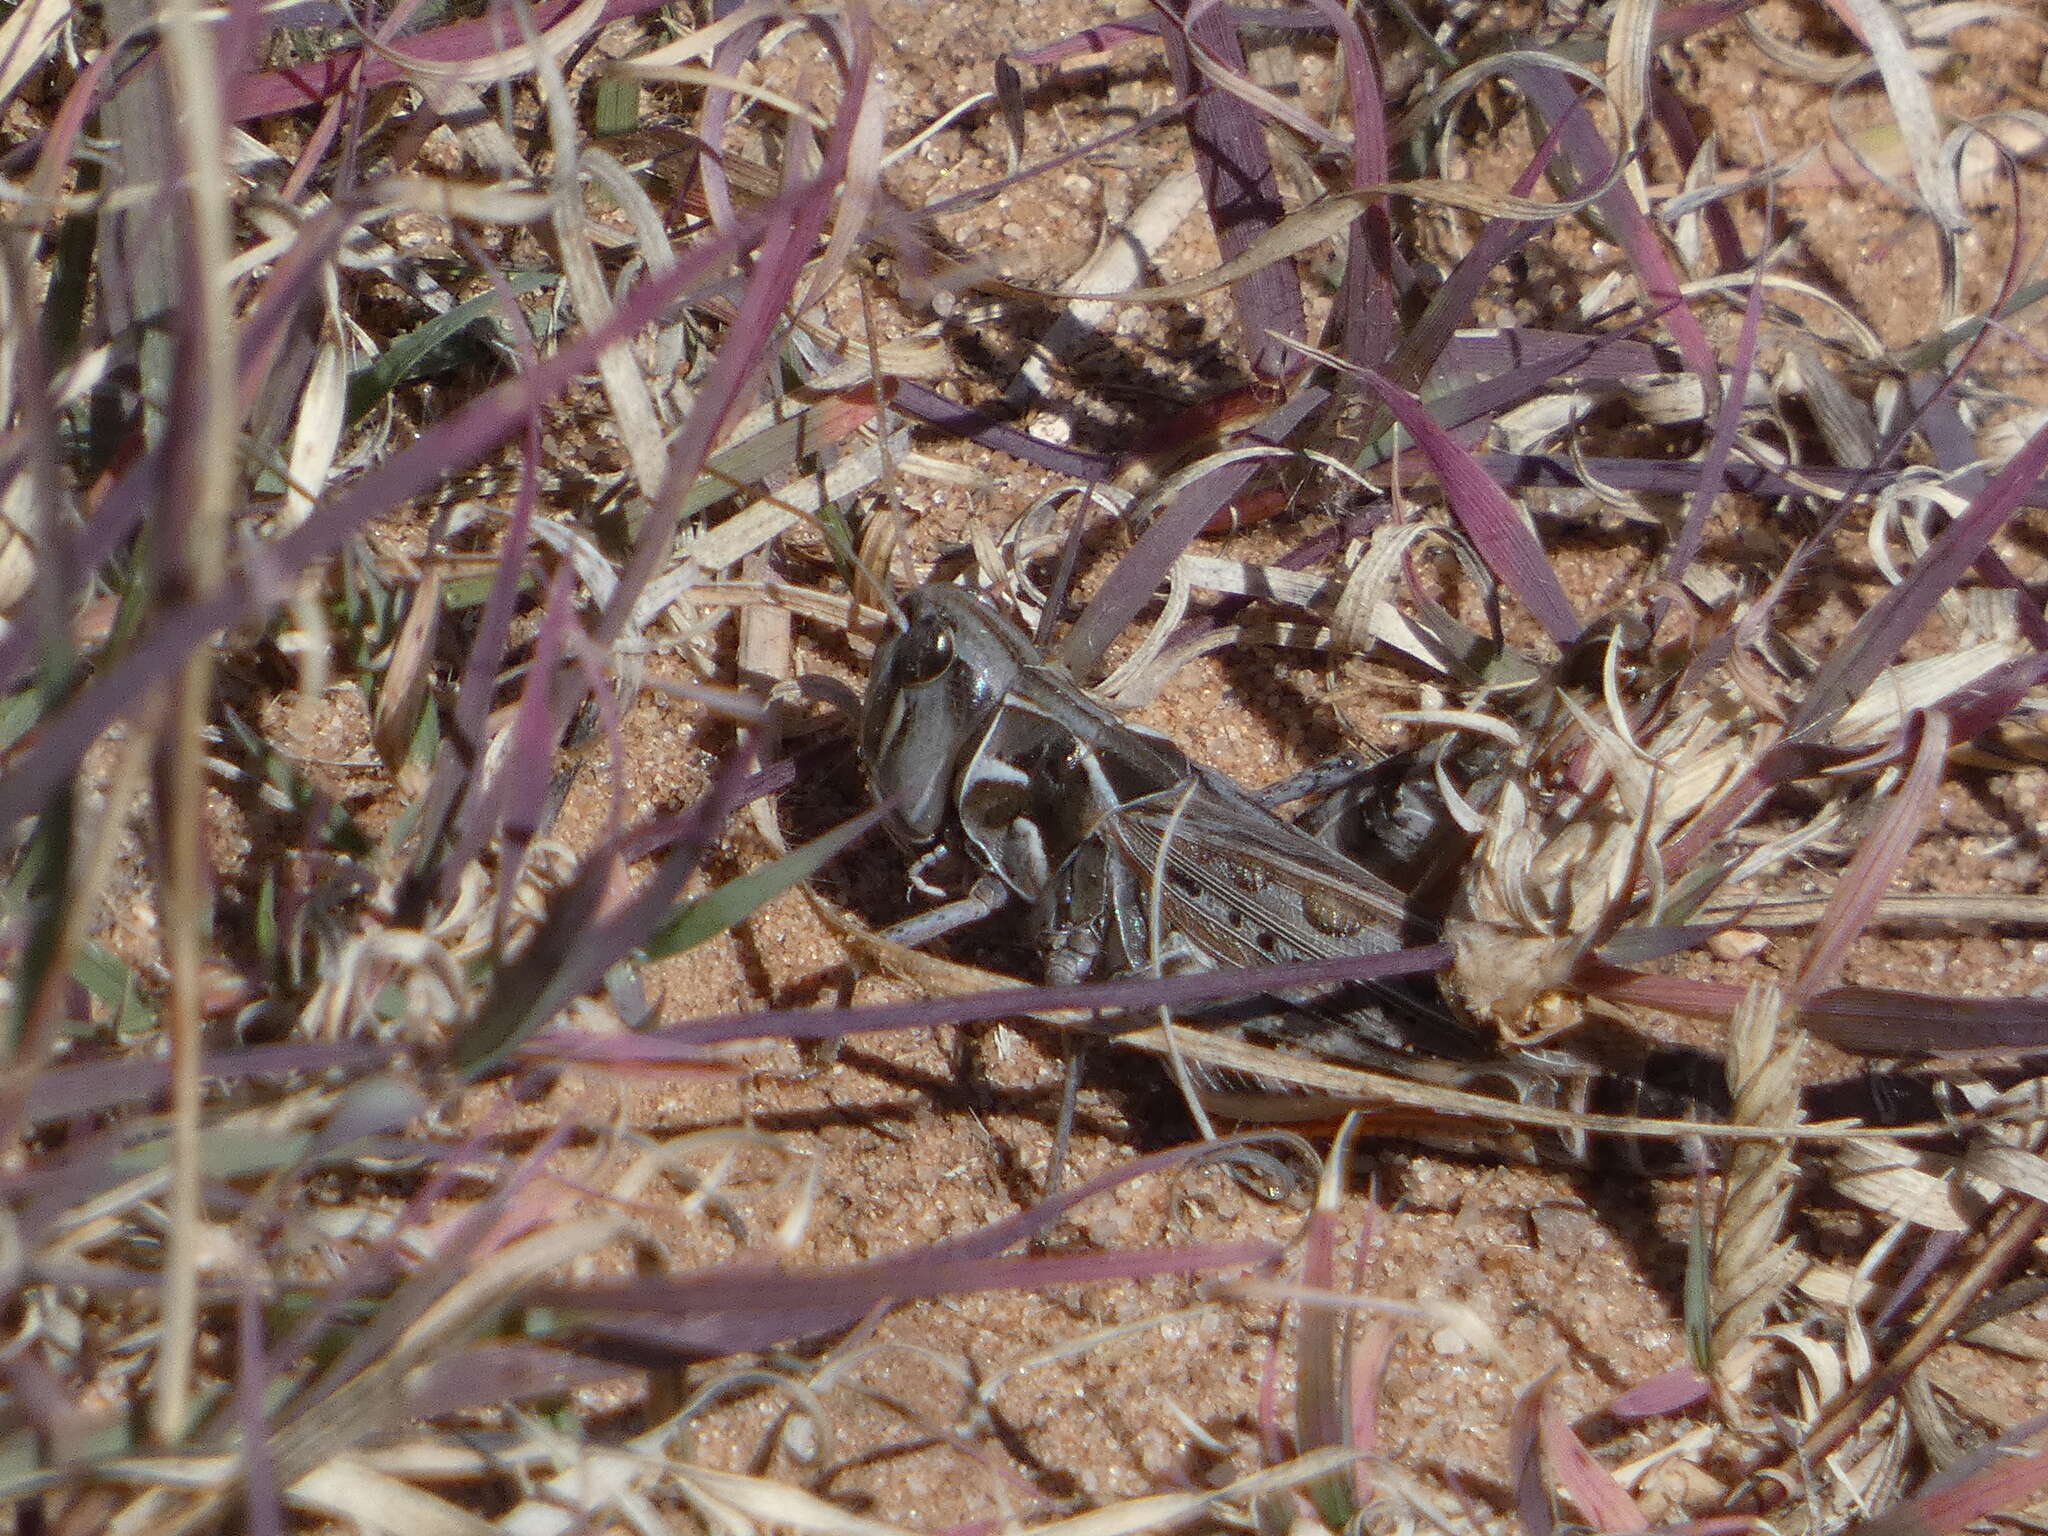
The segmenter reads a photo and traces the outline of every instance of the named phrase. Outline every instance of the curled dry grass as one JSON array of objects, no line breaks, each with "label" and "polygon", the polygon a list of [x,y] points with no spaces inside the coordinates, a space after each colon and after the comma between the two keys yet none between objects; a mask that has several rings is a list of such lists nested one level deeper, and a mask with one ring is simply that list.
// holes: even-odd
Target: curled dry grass
[{"label": "curled dry grass", "polygon": [[[1185,1159],[1169,1153],[937,1246],[819,1273],[781,1262],[809,1207],[800,1173],[776,1181],[781,1238],[708,1270],[595,1283],[575,1261],[653,1243],[642,1197],[703,1154],[691,1210],[755,1230],[730,1159],[781,1155],[760,1137],[606,1138],[594,1188],[563,1174],[561,1131],[512,1153],[470,1090],[561,1067],[729,1073],[722,1044],[1074,1009],[1175,1006],[1325,975],[1332,965],[999,993],[842,923],[851,946],[938,994],[920,1004],[673,1020],[648,1009],[635,968],[723,931],[866,833],[870,815],[701,895],[682,895],[734,822],[792,783],[794,637],[878,634],[890,579],[936,554],[911,509],[939,444],[960,438],[1089,485],[952,555],[1026,610],[1078,569],[1088,581],[1058,654],[1087,675],[1140,614],[1157,621],[1104,687],[1135,700],[1202,653],[1276,643],[1386,664],[1416,694],[1443,816],[1471,832],[1442,908],[1443,944],[1400,957],[1521,1046],[1621,1003],[1726,1021],[1732,1148],[1695,1258],[1697,1373],[1636,1386],[1615,1412],[1670,1415],[1706,1393],[1746,1449],[1694,1519],[1949,1528],[2034,1501],[2048,1465],[2020,1430],[1973,1449],[1917,1369],[1959,1327],[1991,1328],[2043,1225],[2037,1082],[2016,1071],[1956,1089],[1963,1111],[1904,1130],[1802,1122],[1798,1040],[1926,1064],[2048,1045],[2039,1001],[1843,986],[1850,945],[1916,910],[1890,889],[1958,765],[1998,775],[2029,749],[2048,639],[2020,522],[2045,499],[2048,429],[1972,372],[2044,292],[2023,241],[1988,298],[1966,311],[1961,237],[1987,201],[2024,206],[2038,113],[1944,127],[1922,71],[1944,46],[1940,16],[1845,0],[1835,59],[1783,42],[1751,6],[1619,7],[1513,47],[1466,15],[1375,29],[1327,4],[1258,18],[1265,52],[1334,62],[1334,97],[1278,92],[1247,68],[1233,13],[1153,14],[1018,56],[977,112],[1023,122],[1014,76],[1087,50],[1165,58],[1168,104],[1092,145],[1185,134],[1194,168],[1131,221],[1141,248],[1205,207],[1222,259],[1200,280],[1147,287],[1107,258],[1067,286],[1065,317],[999,401],[961,402],[938,314],[972,293],[1026,299],[934,243],[947,208],[904,208],[888,173],[954,116],[891,145],[867,15],[757,7],[665,32],[642,0],[507,5],[452,19],[111,3],[96,17],[28,0],[0,19],[0,92],[16,142],[0,174],[0,581],[10,1060],[0,1091],[11,1340],[0,1356],[0,1492],[46,1529],[566,1528],[609,1521],[884,1528],[788,1480],[716,1471],[688,1455],[691,1422],[719,1394],[773,1391],[825,1441],[860,1339],[810,1370],[742,1361],[920,1296],[1219,1270],[1299,1309],[1296,1424],[1261,1416],[1269,1467],[1229,1483],[1095,1510],[1091,1530],[1256,1517],[1456,1526],[1479,1519],[1379,1454],[1377,1384],[1404,1321],[1488,1335],[1478,1318],[1352,1296],[1327,1221],[1347,1164],[1334,1158],[1292,1282],[1263,1245],[1006,1257],[1103,1189]],[[1234,313],[1246,386],[1121,456],[1059,439],[1019,413],[1064,389],[1061,349],[1095,339],[1113,298],[1168,307],[1220,292]],[[1936,229],[1947,288],[1939,331],[1894,347],[1783,260],[1775,199],[1785,188],[1886,183]],[[1889,105],[1887,127],[1746,166],[1698,133],[1672,60],[1738,26],[1776,67]],[[1700,1133],[1460,1095],[1195,1037],[1194,1050],[1437,1136],[1471,1123]],[[1650,1522],[1536,1382],[1511,1420],[1507,1514],[1541,1536],[1559,1488],[1602,1529]],[[697,803],[629,825],[621,718],[645,688],[691,700],[730,740]],[[1558,573],[1570,530],[1523,513],[1557,491],[1657,549],[1596,627]],[[1804,956],[1776,990],[1673,973],[1666,959],[1767,920],[1804,926]],[[1576,221],[1618,254],[1579,304],[1545,308],[1517,286],[1518,261]],[[368,791],[342,792],[299,742],[336,688],[367,698]],[[1818,1176],[1876,1214],[1861,1271],[1815,1263],[1796,1198]],[[605,744],[610,820],[586,847],[550,835],[580,737]],[[1830,633],[1799,606],[1861,540],[1889,590]],[[1520,126],[1497,134],[1496,182],[1456,174],[1461,123],[1485,110]],[[1769,882],[1796,861],[1832,876],[1823,908],[1773,914]],[[702,1398],[665,1406],[641,1373],[682,1360],[721,1362]],[[1771,570],[1725,557],[1743,518],[1771,531]],[[1270,530],[1197,554],[1205,529],[1279,510]],[[892,291],[845,301],[856,267],[885,252]],[[972,1461],[986,1419],[933,1432]],[[2039,904],[2013,897],[1984,919],[2034,926]]]}]

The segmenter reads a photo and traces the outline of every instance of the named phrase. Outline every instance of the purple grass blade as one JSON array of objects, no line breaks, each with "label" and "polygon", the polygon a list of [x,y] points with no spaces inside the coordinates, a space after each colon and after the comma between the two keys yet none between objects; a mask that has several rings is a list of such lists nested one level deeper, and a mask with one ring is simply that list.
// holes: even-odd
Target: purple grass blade
[{"label": "purple grass blade", "polygon": [[[1882,988],[1844,986],[1827,989],[1804,1001],[1799,1012],[1800,1025],[1840,1049],[1860,1055],[1941,1058],[2048,1049],[2048,999],[1927,994]],[[1607,1000],[1690,1017],[1726,1020],[1745,994],[1739,985],[1666,975],[1634,973],[1593,963],[1574,979]]]},{"label": "purple grass blade", "polygon": [[[1698,464],[1588,455],[1582,459],[1587,474],[1616,489],[1684,497],[1699,489]],[[1501,485],[1576,488],[1585,485],[1578,468],[1563,457],[1539,454],[1483,453],[1475,456],[1477,463]],[[1738,459],[1726,465],[1722,489],[1767,499],[1810,494],[1807,488],[1773,468]],[[1870,480],[1870,470],[1817,466],[1798,466],[1798,478],[1836,494],[1856,494]],[[2048,479],[2036,479],[2017,490],[2017,506],[2048,510]]]},{"label": "purple grass blade", "polygon": [[898,380],[892,385],[891,404],[901,413],[941,431],[1068,478],[1085,481],[1110,479],[1117,470],[1115,457],[1042,440],[975,407],[963,405],[911,380]]},{"label": "purple grass blade", "polygon": [[1567,1422],[1546,1381],[1535,1390],[1538,1397],[1539,1446],[1551,1479],[1571,1499],[1593,1532],[1612,1534],[1649,1531],[1650,1522],[1634,1498],[1596,1458]]},{"label": "purple grass blade", "polygon": [[1439,367],[1446,373],[1496,373],[1512,368],[1545,369],[1545,377],[1603,382],[1636,375],[1671,372],[1675,364],[1668,348],[1631,339],[1637,331],[1655,321],[1656,315],[1646,315],[1618,330],[1590,337],[1529,327],[1457,334],[1444,346]]},{"label": "purple grass blade", "polygon": [[[1223,68],[1242,75],[1246,65],[1232,17],[1223,7],[1194,0],[1165,0],[1165,7],[1187,29],[1167,28],[1161,32],[1177,94],[1194,102],[1187,130],[1222,261],[1231,262],[1280,222],[1285,211],[1259,117],[1244,100],[1206,81],[1188,54],[1198,47]],[[1285,343],[1304,339],[1307,321],[1293,263],[1273,261],[1231,283],[1231,293],[1249,367],[1258,378],[1277,381],[1300,369],[1302,354]]]},{"label": "purple grass blade", "polygon": [[[568,890],[561,893],[526,949],[494,975],[490,990],[464,1034],[451,1045],[450,1062],[458,1071],[488,1071],[544,1026],[574,998],[595,985],[609,967],[647,942],[668,914],[683,885],[734,810],[751,747],[728,755],[717,782],[687,817],[675,819],[676,836],[655,871],[622,903],[616,902],[610,888],[621,863],[617,838],[588,858]],[[874,825],[884,813],[878,807],[850,821],[835,835],[852,839]]]},{"label": "purple grass blade", "polygon": [[1452,958],[1447,945],[1439,944],[1382,954],[1347,956],[1227,971],[1050,986],[1020,986],[981,994],[832,1009],[786,1009],[704,1016],[678,1025],[646,1030],[631,1038],[590,1037],[557,1029],[534,1041],[528,1055],[569,1059],[586,1050],[594,1060],[658,1060],[662,1051],[681,1046],[694,1050],[722,1042],[753,1039],[831,1039],[872,1032],[927,1028],[1057,1010],[1116,1012],[1169,1008],[1345,981],[1381,979],[1443,970]]},{"label": "purple grass blade", "polygon": [[2037,431],[1967,510],[1948,525],[1902,581],[1885,594],[1813,678],[1804,702],[1788,729],[1785,744],[1791,747],[1821,731],[1889,666],[1924,619],[1976,561],[2019,508],[2024,497],[2048,467],[2048,426]]},{"label": "purple grass blade", "polygon": [[[1445,356],[1455,344],[1455,330],[1470,317],[1480,295],[1504,263],[1524,245],[1552,227],[1548,222],[1496,218],[1487,220],[1471,246],[1429,300],[1420,319],[1398,345],[1383,372],[1393,383],[1413,392],[1443,364],[1452,368]],[[1516,196],[1529,197],[1556,152],[1562,125],[1555,126],[1510,189]]]},{"label": "purple grass blade", "polygon": [[268,1279],[255,1265],[245,1266],[236,1297],[236,1337],[238,1357],[233,1384],[234,1415],[239,1431],[239,1466],[247,1528],[256,1536],[279,1536],[284,1524],[274,1461],[271,1452],[266,1406],[275,1385],[265,1344],[266,1283]]},{"label": "purple grass blade", "polygon": [[[522,463],[517,488],[500,547],[499,557],[458,682],[453,711],[456,734],[466,749],[480,756],[485,746],[485,725],[504,665],[522,579],[525,573],[539,491],[537,469],[543,461],[538,415],[527,421],[527,454]],[[523,337],[527,330],[522,322],[518,330]],[[527,359],[528,368],[538,359]]]},{"label": "purple grass blade", "polygon": [[[706,144],[722,143],[731,129],[736,102],[734,93],[720,82],[742,70],[771,23],[769,12],[759,11],[734,18],[734,29],[724,35],[712,59],[713,82],[706,91],[698,112],[700,139]],[[699,181],[710,217],[715,224],[729,224],[736,211],[722,154],[705,155],[699,166]]]},{"label": "purple grass blade", "polygon": [[1862,1054],[1939,1057],[2048,1049],[2048,998],[1964,997],[1843,985],[1819,993],[1800,1004],[1801,1024],[1832,1044]]},{"label": "purple grass blade", "polygon": [[1545,556],[1540,542],[1511,502],[1468,453],[1445,432],[1415,398],[1376,374],[1366,373],[1365,380],[1412,437],[1440,481],[1449,509],[1497,579],[1527,608],[1559,647],[1569,646],[1583,628]]},{"label": "purple grass blade", "polygon": [[1955,376],[1934,376],[1922,373],[1907,379],[1907,397],[1936,466],[1947,473],[1946,489],[1971,500],[1983,489],[1987,479],[1973,435],[1963,420],[1954,397]]},{"label": "purple grass blade", "polygon": [[1871,1519],[1850,1526],[1844,1536],[1949,1536],[1991,1516],[2017,1515],[2036,1502],[2048,1486],[2048,1449],[2020,1458],[2001,1453],[1993,1460],[1989,1453],[1971,1459],[1967,1475],[1947,1474],[1923,1491]]},{"label": "purple grass blade", "polygon": [[1694,1367],[1684,1366],[1665,1372],[1623,1392],[1607,1405],[1607,1413],[1617,1419],[1630,1421],[1685,1412],[1711,1395],[1712,1385]]},{"label": "purple grass blade", "polygon": [[1549,1382],[1555,1374],[1554,1369],[1518,1393],[1510,1417],[1508,1459],[1515,1511],[1522,1530],[1530,1536],[1555,1536],[1558,1527],[1548,1476],[1540,1451],[1540,1414],[1542,1401]]},{"label": "purple grass blade", "polygon": [[834,131],[823,142],[816,176],[777,202],[782,215],[764,225],[735,319],[669,451],[667,477],[658,491],[650,491],[654,503],[606,608],[593,626],[592,640],[607,647],[627,631],[643,591],[670,556],[686,495],[696,482],[726,422],[734,416],[782,332],[781,320],[795,297],[799,281],[812,281],[805,271],[845,183],[863,98],[873,82],[866,27],[856,27],[846,69],[847,88]]},{"label": "purple grass blade", "polygon": [[[1886,745],[1875,749],[1835,745],[1823,740],[1791,745],[1779,744],[1766,763],[1752,766],[1712,808],[1687,826],[1682,836],[1667,846],[1666,861],[1670,869],[1684,868],[1705,844],[1715,838],[1770,788],[1853,762],[1873,768],[1890,765],[1906,751],[1906,732],[1901,731]],[[1964,743],[2008,718],[2032,689],[2048,679],[2048,654],[2035,654],[2002,664],[1967,686],[1941,698],[1933,706],[1949,718],[1953,739]]]},{"label": "purple grass blade", "polygon": [[1913,765],[1873,832],[1863,837],[1814,931],[1814,938],[1788,994],[1795,1003],[1833,982],[1849,947],[1866,928],[1888,886],[1903,864],[1942,788],[1950,737],[1950,724],[1945,714],[1934,712],[1917,716],[1920,740]]},{"label": "purple grass blade", "polygon": [[1123,126],[1078,142],[1054,154],[1038,159],[1006,176],[980,182],[949,197],[919,205],[914,218],[886,204],[876,210],[879,236],[889,236],[898,248],[899,258],[928,279],[932,271],[918,245],[923,231],[944,216],[985,206],[990,198],[1014,187],[1033,195],[1041,195],[1042,178],[1058,168],[1075,163],[1096,163],[1128,139],[1141,138],[1164,126],[1182,121],[1192,112],[1192,102],[1181,100],[1126,121]]},{"label": "purple grass blade", "polygon": [[[12,827],[39,807],[57,785],[70,777],[83,752],[111,725],[154,697],[193,649],[219,632],[262,617],[286,598],[294,574],[336,553],[369,521],[482,457],[523,426],[531,410],[588,373],[600,351],[656,321],[677,297],[720,274],[760,229],[778,220],[788,223],[809,185],[748,215],[733,230],[682,253],[674,267],[643,278],[604,324],[574,338],[528,373],[508,380],[343,487],[292,532],[246,551],[246,565],[210,597],[165,610],[151,625],[150,642],[96,676],[8,762],[0,783],[0,827]],[[0,676],[31,657],[32,638],[17,631],[0,640]],[[158,460],[153,454],[124,480],[149,472]]]},{"label": "purple grass blade", "polygon": [[[1158,37],[1170,24],[1157,15],[1135,15],[1084,28],[1054,42],[1008,54],[1009,59],[1022,64],[1049,65],[1071,57],[1109,51],[1124,44]],[[1323,16],[1291,7],[1223,6],[1234,25],[1268,31],[1328,32],[1331,26]]]},{"label": "purple grass blade", "polygon": [[1615,177],[1616,159],[1591,118],[1576,110],[1579,99],[1568,76],[1549,68],[1524,63],[1507,71],[1543,120],[1564,126],[1563,145],[1580,189],[1608,185],[1593,204],[1621,245],[1651,307],[1668,309],[1666,321],[1677,347],[1699,379],[1708,399],[1719,398],[1719,362],[1698,320],[1682,298],[1682,279],[1671,263],[1659,234],[1637,203],[1626,182]]},{"label": "purple grass blade", "polygon": [[[1297,1325],[1296,1359],[1297,1363],[1296,1434],[1304,1450],[1345,1444],[1344,1393],[1340,1385],[1342,1318],[1335,1308],[1303,1307]],[[1300,1264],[1300,1282],[1305,1290],[1334,1292],[1339,1283],[1336,1266],[1336,1212],[1319,1198],[1303,1235]],[[1280,1437],[1274,1433],[1268,1440],[1278,1442]]]},{"label": "purple grass blade", "polygon": [[1743,322],[1729,379],[1715,413],[1713,430],[1700,466],[1699,482],[1683,523],[1667,557],[1663,580],[1676,584],[1699,552],[1746,406],[1748,378],[1755,364],[1763,311],[1763,285],[1757,273],[1750,282]]},{"label": "purple grass blade", "polygon": [[[25,1108],[29,1124],[44,1124],[71,1117],[99,1114],[123,1105],[140,1103],[160,1095],[167,1087],[168,1064],[160,1059],[135,1058],[52,1067],[38,1076],[34,1093]],[[354,1076],[396,1058],[394,1047],[371,1043],[298,1042],[238,1047],[233,1053],[212,1055],[201,1064],[204,1079],[224,1083],[274,1076],[336,1072]],[[10,1189],[22,1175],[0,1175],[0,1193]]]},{"label": "purple grass blade", "polygon": [[[1917,374],[1907,381],[1907,395],[1935,465],[1946,472],[1945,489],[1972,501],[1983,489],[1987,480],[1973,436],[1954,399],[1955,376],[1936,378]],[[1987,584],[2024,594],[2028,586],[1995,551],[1987,549],[1980,557],[1975,570]],[[2037,648],[2048,650],[2048,618],[2039,602],[2023,597],[2015,606],[2016,619],[2024,636]]]},{"label": "purple grass blade", "polygon": [[1126,44],[1157,39],[1164,26],[1163,20],[1156,16],[1134,16],[1084,28],[1050,43],[1006,53],[1005,57],[1018,64],[1034,66],[1050,66],[1068,58],[1112,51]]},{"label": "purple grass blade", "polygon": [[940,1256],[943,1245],[871,1264],[803,1273],[780,1263],[732,1264],[717,1272],[540,1291],[532,1300],[562,1314],[555,1326],[648,1351],[655,1358],[713,1358],[842,1331],[877,1309],[906,1301],[994,1290],[1038,1290],[1053,1286],[1096,1284],[1270,1264],[1282,1251],[1273,1244],[1243,1242],[1075,1255],[996,1258]]},{"label": "purple grass blade", "polygon": [[[1650,84],[1650,107],[1653,118],[1664,135],[1680,168],[1691,168],[1703,150],[1703,142],[1695,129],[1688,105],[1672,87],[1668,71],[1660,61],[1653,61]],[[1715,200],[1699,210],[1707,232],[1714,245],[1717,272],[1732,273],[1746,266],[1744,248],[1727,200]],[[1668,9],[1659,14],[1660,24],[1670,13]]]},{"label": "purple grass blade", "polygon": [[[1356,367],[1384,368],[1395,343],[1394,241],[1386,199],[1378,197],[1365,204],[1350,231],[1342,288],[1336,300],[1342,327],[1342,355]],[[1308,0],[1336,37],[1343,65],[1353,139],[1349,165],[1353,190],[1389,184],[1392,178],[1386,133],[1386,109],[1383,67],[1370,31],[1359,26],[1352,13],[1332,0]]]},{"label": "purple grass blade", "polygon": [[[1270,1140],[1270,1136],[1251,1134],[1177,1147],[1127,1162],[1041,1201],[1022,1212],[963,1235],[856,1267],[866,1284],[880,1276],[886,1284],[899,1273],[921,1278],[930,1266],[988,1259],[1038,1236],[1079,1206],[1123,1185],[1225,1151]],[[689,1277],[694,1305],[715,1299],[761,1330],[787,1325],[788,1317],[763,1320],[753,1315],[758,1293],[747,1277],[736,1278],[728,1271]],[[675,1299],[668,1282],[643,1280],[606,1286],[629,1311],[641,1300],[658,1307]],[[535,1305],[578,1306],[593,1293],[590,1287],[568,1285],[536,1288],[528,1296]],[[1247,1267],[1268,1267],[1280,1257],[1279,1250],[1259,1243],[1241,1260],[1223,1259]],[[1097,1254],[1092,1279],[1119,1279],[1115,1254]],[[816,1275],[809,1286],[792,1287],[791,1302],[798,1307],[816,1299]],[[820,1312],[815,1314],[826,1328],[845,1326]],[[770,1272],[788,1277],[788,1269],[776,1265]],[[1221,1257],[1229,1250],[1210,1250]]]},{"label": "purple grass blade", "polygon": [[1967,686],[1939,701],[1939,707],[1951,717],[1957,741],[1968,741],[1999,724],[2020,708],[2028,693],[2048,680],[2048,651],[2020,658],[1993,669]]},{"label": "purple grass blade", "polygon": [[[1078,618],[1059,648],[1062,660],[1076,676],[1087,676],[1115,638],[1155,596],[1173,564],[1215,516],[1227,506],[1257,472],[1257,464],[1240,460],[1210,474],[1192,485],[1143,532]],[[1325,404],[1328,394],[1317,388],[1299,388],[1248,435],[1253,441],[1281,443]]]},{"label": "purple grass blade", "polygon": [[[1424,403],[1432,420],[1449,433],[1476,423],[1490,423],[1495,416],[1532,398],[1560,379],[1581,378],[1598,380],[1625,376],[1630,372],[1663,370],[1616,370],[1611,365],[1597,369],[1581,367],[1611,346],[1635,355],[1648,350],[1623,339],[1655,323],[1659,316],[1655,312],[1635,319],[1615,332],[1587,338],[1570,338],[1569,348],[1539,347],[1531,362],[1433,396]],[[1457,371],[1448,348],[1437,371],[1440,377]],[[1489,348],[1484,355],[1497,358],[1501,350]],[[1510,331],[1502,334],[1511,338],[1518,333]]]},{"label": "purple grass blade", "polygon": [[[540,613],[540,627],[511,726],[511,738],[489,800],[496,800],[495,817],[515,841],[525,842],[543,830],[545,806],[555,771],[554,747],[562,738],[574,700],[561,685],[562,659],[568,647],[568,630],[576,623],[574,573],[566,563],[554,570]],[[517,874],[507,870],[500,878],[509,888]]]},{"label": "purple grass blade", "polygon": [[[226,112],[229,121],[241,122],[326,102],[360,79],[367,90],[407,79],[410,65],[366,48],[347,49],[291,67],[245,77],[232,83],[227,93]],[[405,55],[445,63],[459,63],[517,43],[519,34],[502,15],[488,15],[409,36],[402,41]],[[591,30],[613,20],[649,13],[660,8],[664,0],[606,0]],[[543,32],[568,15],[583,0],[544,0],[534,7],[534,22]]]},{"label": "purple grass blade", "polygon": [[1898,1279],[1888,1287],[1881,1305],[1872,1316],[1872,1328],[1881,1330],[1889,1329],[1899,1322],[1923,1297],[1961,1245],[1965,1235],[1960,1232],[1928,1232],[1918,1251]]},{"label": "purple grass blade", "polygon": [[1757,7],[1762,0],[1696,0],[1696,3],[1685,3],[1661,6],[1656,19],[1655,39],[1659,45],[1683,40],[1697,33],[1715,28]]}]

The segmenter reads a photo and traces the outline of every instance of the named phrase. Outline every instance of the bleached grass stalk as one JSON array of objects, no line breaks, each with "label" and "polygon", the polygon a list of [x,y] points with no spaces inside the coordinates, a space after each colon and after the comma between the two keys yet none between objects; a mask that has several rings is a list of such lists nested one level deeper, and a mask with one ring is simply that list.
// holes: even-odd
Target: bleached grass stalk
[{"label": "bleached grass stalk", "polygon": [[[238,426],[235,334],[227,284],[232,252],[223,106],[216,46],[196,0],[165,0],[161,16],[162,46],[176,112],[185,193],[177,202],[189,220],[180,252],[187,267],[180,286],[186,318],[174,388],[176,442],[173,492],[182,502],[182,547],[176,553],[186,590],[170,593],[173,602],[210,597],[224,578]],[[205,839],[205,734],[215,670],[212,647],[195,646],[175,688],[172,714],[162,725],[165,845],[162,908],[170,983],[168,1017],[172,1063],[172,1184],[169,1242],[164,1273],[163,1342],[152,1409],[153,1433],[166,1445],[183,1438],[189,1416],[201,1238],[200,997],[208,875]]]}]

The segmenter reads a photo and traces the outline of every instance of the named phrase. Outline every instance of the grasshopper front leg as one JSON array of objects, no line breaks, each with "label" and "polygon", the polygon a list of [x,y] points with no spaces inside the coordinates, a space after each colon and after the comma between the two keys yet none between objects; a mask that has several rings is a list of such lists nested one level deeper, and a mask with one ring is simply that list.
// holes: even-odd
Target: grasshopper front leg
[{"label": "grasshopper front leg", "polygon": [[905,918],[883,930],[882,937],[908,948],[920,948],[960,928],[994,915],[1012,902],[1013,894],[1001,879],[985,874],[978,878],[965,896]]}]

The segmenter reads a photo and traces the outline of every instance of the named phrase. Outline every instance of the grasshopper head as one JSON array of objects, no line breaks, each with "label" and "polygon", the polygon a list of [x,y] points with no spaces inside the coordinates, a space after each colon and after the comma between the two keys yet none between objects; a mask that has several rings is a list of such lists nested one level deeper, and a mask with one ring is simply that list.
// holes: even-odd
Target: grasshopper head
[{"label": "grasshopper head", "polygon": [[875,799],[893,798],[905,830],[920,845],[938,838],[953,807],[956,780],[1001,701],[1036,658],[1026,638],[972,592],[937,582],[912,591],[903,601],[906,628],[881,643],[874,660],[863,708],[861,753]]}]

